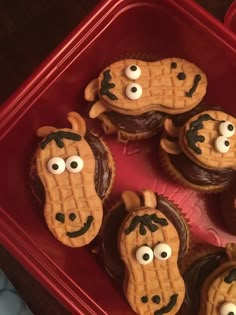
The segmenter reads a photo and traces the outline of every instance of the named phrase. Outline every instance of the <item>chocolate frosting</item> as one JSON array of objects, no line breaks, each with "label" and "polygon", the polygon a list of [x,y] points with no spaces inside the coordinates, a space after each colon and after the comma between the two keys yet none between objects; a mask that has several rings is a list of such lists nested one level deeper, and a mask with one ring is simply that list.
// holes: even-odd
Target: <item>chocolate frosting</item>
[{"label": "chocolate frosting", "polygon": [[235,176],[235,171],[231,169],[223,169],[217,170],[207,169],[200,166],[196,164],[192,161],[183,153],[177,155],[168,155],[171,162],[174,166],[182,175],[186,179],[191,183],[201,186],[215,185],[217,186],[221,185],[222,186],[228,186]]},{"label": "chocolate frosting", "polygon": [[102,114],[104,115],[111,121],[113,125],[115,125],[118,129],[126,131],[126,132],[135,134],[149,131],[153,132],[158,133],[161,131],[163,122],[164,120],[167,116],[167,114],[156,111],[151,111],[140,115],[134,116],[121,114],[114,111],[109,111]]},{"label": "chocolate frosting", "polygon": [[[118,233],[121,225],[127,215],[124,203],[120,202],[114,209],[109,212],[105,218],[102,229],[100,244],[101,252],[100,252],[103,263],[105,268],[108,273],[118,284],[122,285],[124,274],[125,268],[120,256],[118,248]],[[156,194],[157,198],[157,209],[163,213],[174,225],[178,233],[180,239],[179,262],[185,254],[188,247],[188,231],[186,225],[182,219],[175,206],[165,198]]]},{"label": "chocolate frosting", "polygon": [[[98,195],[101,199],[103,199],[111,183],[112,177],[112,171],[109,165],[109,159],[108,154],[109,154],[103,144],[98,137],[91,133],[87,131],[85,138],[92,150],[95,157],[95,174],[94,178],[95,184],[95,188]],[[30,173],[32,188],[34,194],[41,204],[45,202],[45,197],[44,188],[39,177],[38,176],[36,170],[36,163],[37,162],[33,161],[32,166]]]},{"label": "chocolate frosting", "polygon": [[85,136],[85,140],[87,141],[91,148],[95,157],[95,188],[98,195],[102,200],[105,196],[107,191],[111,183],[112,177],[112,171],[109,165],[109,161],[110,159],[108,155],[109,154],[107,150],[104,146],[103,144],[98,137],[91,133],[87,131],[86,135]]},{"label": "chocolate frosting", "polygon": [[185,298],[180,310],[180,314],[183,315],[189,314],[194,315],[198,315],[200,307],[200,299],[201,289],[203,284],[207,277],[227,259],[227,256],[224,249],[220,249],[214,253],[209,254],[199,259],[187,269],[183,276],[185,283],[186,287],[186,291]]}]

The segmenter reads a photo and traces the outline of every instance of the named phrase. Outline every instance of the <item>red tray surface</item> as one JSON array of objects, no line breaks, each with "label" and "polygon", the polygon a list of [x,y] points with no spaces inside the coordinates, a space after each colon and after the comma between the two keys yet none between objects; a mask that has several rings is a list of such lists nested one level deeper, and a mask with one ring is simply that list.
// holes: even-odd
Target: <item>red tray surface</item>
[{"label": "red tray surface", "polygon": [[[83,92],[87,83],[98,75],[100,71],[118,57],[136,53],[155,55],[159,58],[172,57],[182,57],[192,61],[201,67],[208,76],[209,85],[205,100],[213,105],[219,105],[232,114],[236,115],[235,101],[236,97],[235,87],[236,77],[235,39],[231,32],[209,15],[192,1],[150,0],[112,0],[102,2],[95,10],[63,43],[57,50],[19,90],[2,106],[0,114],[0,140],[1,160],[0,171],[1,175],[0,188],[0,241],[32,274],[74,314],[133,314],[120,291],[106,274],[88,248],[71,249],[57,242],[48,230],[44,221],[42,210],[32,197],[28,175],[32,155],[38,142],[35,132],[42,125],[51,125],[61,127],[67,126],[66,116],[69,110],[79,111],[87,117],[88,105],[83,98]],[[192,225],[195,239],[221,245],[229,241],[236,241],[235,237],[225,231],[220,219],[218,195],[206,196],[180,186],[172,182],[161,170],[157,156],[158,138],[137,143],[117,144],[114,137],[104,136],[110,147],[117,165],[117,174],[114,189],[111,196],[111,200],[117,199],[122,190],[149,188],[167,196],[182,207]],[[88,125],[101,132],[99,124],[88,120]]]}]

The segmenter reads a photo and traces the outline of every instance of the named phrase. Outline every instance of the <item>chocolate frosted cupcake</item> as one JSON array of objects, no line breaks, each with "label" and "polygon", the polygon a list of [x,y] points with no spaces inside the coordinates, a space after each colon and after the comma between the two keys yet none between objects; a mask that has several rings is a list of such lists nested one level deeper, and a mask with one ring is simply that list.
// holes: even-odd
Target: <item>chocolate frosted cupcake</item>
[{"label": "chocolate frosted cupcake", "polygon": [[69,112],[67,118],[71,124],[71,128],[58,128],[51,126],[46,126],[40,127],[37,131],[37,135],[43,139],[39,144],[34,156],[31,173],[31,177],[34,191],[38,198],[42,197],[43,201],[44,218],[49,229],[56,239],[65,245],[72,247],[80,247],[88,244],[95,238],[99,231],[102,223],[103,215],[103,208],[102,201],[110,192],[114,176],[114,165],[112,157],[105,144],[93,134],[89,133],[86,134],[86,125],[84,120],[77,112]]},{"label": "chocolate frosted cupcake", "polygon": [[[117,239],[119,230],[127,214],[127,202],[123,200],[125,194],[123,193],[123,198],[111,209],[106,213],[100,234],[99,254],[106,270],[111,277],[119,284],[121,284],[124,278],[124,265],[120,257],[117,245]],[[138,194],[138,199],[139,197],[141,207],[145,206],[151,200],[156,206],[154,207],[164,214],[174,225],[178,233],[180,241],[179,256],[179,265],[181,265],[182,258],[189,249],[191,240],[189,228],[187,221],[182,214],[180,209],[165,197],[162,196],[148,190],[144,190]]]},{"label": "chocolate frosted cupcake", "polygon": [[230,233],[234,235],[236,235],[236,177],[228,189],[221,195],[221,205],[220,209],[226,230]]},{"label": "chocolate frosted cupcake", "polygon": [[188,314],[195,315],[213,315],[236,314],[236,244],[227,244],[226,248],[217,247],[209,244],[199,244],[189,252],[183,259],[182,273],[186,287],[186,292],[184,301],[180,310],[179,315],[184,315]]},{"label": "chocolate frosted cupcake", "polygon": [[196,114],[186,120],[181,124],[175,124],[174,120],[166,119],[164,126],[165,132],[162,136],[160,143],[161,147],[160,154],[160,158],[165,168],[171,175],[178,182],[193,189],[205,192],[216,192],[228,188],[235,175],[236,161],[235,157],[236,145],[236,135],[235,133],[236,119],[220,110],[213,109],[209,109]]},{"label": "chocolate frosted cupcake", "polygon": [[89,114],[91,118],[98,118],[102,121],[103,127],[106,133],[117,133],[118,141],[137,140],[151,137],[152,135],[160,133],[164,121],[167,115],[174,115],[189,111],[200,103],[206,92],[207,82],[207,78],[200,68],[186,60],[178,58],[168,58],[158,61],[149,62],[136,59],[125,59],[115,62],[103,70],[99,76],[88,84],[85,90],[85,99],[92,102],[96,101],[92,106]]}]

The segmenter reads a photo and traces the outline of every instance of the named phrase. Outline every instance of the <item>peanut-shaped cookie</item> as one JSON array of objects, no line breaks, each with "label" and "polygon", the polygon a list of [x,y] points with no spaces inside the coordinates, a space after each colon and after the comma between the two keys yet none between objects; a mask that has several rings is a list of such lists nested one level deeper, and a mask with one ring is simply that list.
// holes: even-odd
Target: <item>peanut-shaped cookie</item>
[{"label": "peanut-shaped cookie", "polygon": [[83,246],[91,242],[97,234],[101,225],[103,214],[103,209],[101,200],[96,191],[94,182],[95,166],[95,158],[91,149],[85,138],[86,127],[84,119],[78,114],[74,112],[70,112],[67,117],[73,128],[56,129],[58,128],[45,126],[38,129],[37,135],[44,138],[36,152],[36,163],[37,173],[44,187],[45,195],[44,215],[48,228],[59,241],[68,246],[75,247]]},{"label": "peanut-shaped cookie", "polygon": [[176,114],[188,111],[200,103],[206,92],[207,82],[206,76],[201,69],[194,64],[186,60],[178,58],[167,58],[162,60],[153,62],[149,62],[133,59],[126,59],[115,62],[103,70],[98,77],[89,83],[85,91],[85,99],[89,101],[94,101],[98,95],[99,100],[93,105],[90,111],[90,117],[94,118],[107,111],[113,111],[130,115],[139,115],[153,110],[171,114]]},{"label": "peanut-shaped cookie", "polygon": [[122,260],[125,264],[126,270],[124,285],[124,293],[131,307],[137,314],[144,315],[159,315],[166,314],[173,315],[177,313],[183,301],[185,293],[185,287],[184,282],[180,274],[177,263],[180,242],[178,234],[174,226],[163,213],[155,209],[154,200],[146,200],[146,205],[140,208],[140,199],[132,192],[124,192],[122,196],[124,201],[129,212],[122,225],[119,232],[118,245]]}]

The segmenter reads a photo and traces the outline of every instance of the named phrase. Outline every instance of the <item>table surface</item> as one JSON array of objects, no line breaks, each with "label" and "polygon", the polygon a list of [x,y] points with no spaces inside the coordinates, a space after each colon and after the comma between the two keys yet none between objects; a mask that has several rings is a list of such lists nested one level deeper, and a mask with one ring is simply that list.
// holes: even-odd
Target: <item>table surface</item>
[{"label": "table surface", "polygon": [[[0,104],[4,102],[10,95],[34,70],[44,59],[73,29],[91,10],[99,1],[94,0],[12,0],[10,1],[0,1]],[[22,297],[35,315],[69,315],[70,313],[45,289],[8,253],[6,249],[0,246],[0,266],[14,285]],[[224,16],[228,8],[234,0],[194,0],[197,2],[223,22]]]}]

